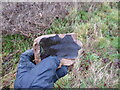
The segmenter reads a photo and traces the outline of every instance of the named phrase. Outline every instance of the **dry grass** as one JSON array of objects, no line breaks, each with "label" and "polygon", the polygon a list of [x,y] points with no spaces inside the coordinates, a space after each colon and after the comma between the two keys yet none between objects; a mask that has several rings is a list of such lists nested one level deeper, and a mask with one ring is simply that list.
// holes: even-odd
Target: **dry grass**
[{"label": "dry grass", "polygon": [[[103,61],[102,63],[101,60],[95,62],[91,62],[91,64],[89,66],[88,70],[80,70],[80,64],[81,66],[80,59],[77,61],[76,62],[77,66],[76,64],[75,66],[72,73],[73,81],[74,83],[72,83],[72,87],[88,88],[116,88],[116,85],[120,84],[119,83],[119,71],[118,73],[119,69],[118,68],[116,69],[112,61],[104,65]],[[76,81],[78,83],[75,83]]]}]

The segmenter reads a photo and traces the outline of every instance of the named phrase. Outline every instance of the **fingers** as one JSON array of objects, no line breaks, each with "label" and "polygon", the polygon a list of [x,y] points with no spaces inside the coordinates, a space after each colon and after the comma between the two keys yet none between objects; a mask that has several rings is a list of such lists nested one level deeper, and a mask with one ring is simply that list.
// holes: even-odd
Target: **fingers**
[{"label": "fingers", "polygon": [[68,67],[66,66],[62,66],[61,68],[57,69],[56,74],[56,75],[53,79],[54,83],[59,79],[66,75],[68,72]]},{"label": "fingers", "polygon": [[29,61],[31,61],[35,58],[34,57],[33,49],[28,49],[30,50],[26,50],[23,54],[22,52],[21,56],[25,56]]}]

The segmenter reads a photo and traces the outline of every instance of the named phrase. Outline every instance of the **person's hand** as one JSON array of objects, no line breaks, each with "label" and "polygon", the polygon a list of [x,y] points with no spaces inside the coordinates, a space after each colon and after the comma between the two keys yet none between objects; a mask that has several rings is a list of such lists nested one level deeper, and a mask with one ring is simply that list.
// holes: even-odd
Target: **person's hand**
[{"label": "person's hand", "polygon": [[40,63],[36,64],[33,62],[34,58],[34,54],[32,49],[28,50],[21,54],[19,63],[17,72],[16,79],[14,85],[15,88],[52,88],[54,83],[59,79],[64,76],[68,73],[68,69],[67,66],[62,66],[62,67],[58,69],[59,63],[60,65],[60,60],[55,56],[50,56],[42,60]]}]

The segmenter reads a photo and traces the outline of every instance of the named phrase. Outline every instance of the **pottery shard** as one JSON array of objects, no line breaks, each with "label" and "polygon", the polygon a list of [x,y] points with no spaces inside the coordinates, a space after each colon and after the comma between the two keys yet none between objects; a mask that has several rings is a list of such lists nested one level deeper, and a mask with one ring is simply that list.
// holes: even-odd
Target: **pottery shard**
[{"label": "pottery shard", "polygon": [[[42,59],[41,55],[43,54],[39,51],[41,51],[40,48],[40,46],[41,48],[40,43],[43,39],[44,38],[48,38],[57,36],[55,35],[57,34],[53,34],[49,35],[43,35],[39,37],[37,37],[34,41],[33,47],[34,55],[34,60],[37,65]],[[67,34],[60,34],[56,35],[59,36],[61,40],[65,38],[67,36],[73,37],[72,38],[73,42],[77,45],[81,47],[79,48],[78,49],[80,54],[82,51],[82,46],[83,46],[81,41],[77,40],[77,35],[74,33],[69,33]],[[58,57],[61,57],[60,61],[61,59],[61,62],[59,68],[62,64],[63,65],[69,66],[74,64],[75,60],[75,58],[70,58],[68,57],[68,58],[61,56],[63,55],[60,56],[59,54],[62,54],[58,52],[58,54],[56,54]],[[62,45],[65,45],[63,41]],[[69,42],[70,41],[66,42],[69,43]],[[44,43],[47,44],[47,42]],[[75,48],[71,49],[72,50]],[[63,49],[62,47],[61,49]],[[67,55],[69,56],[71,55]]]}]

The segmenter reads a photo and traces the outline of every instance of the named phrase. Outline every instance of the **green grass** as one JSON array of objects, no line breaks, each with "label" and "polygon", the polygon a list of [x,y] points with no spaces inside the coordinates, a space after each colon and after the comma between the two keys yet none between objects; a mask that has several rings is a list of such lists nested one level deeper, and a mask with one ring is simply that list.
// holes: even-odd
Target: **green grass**
[{"label": "green grass", "polygon": [[[120,72],[118,64],[120,56],[120,54],[118,53],[120,46],[118,42],[119,39],[120,41],[120,37],[118,37],[118,11],[117,4],[113,2],[114,7],[110,7],[109,3],[103,3],[101,7],[102,8],[97,9],[96,8],[94,12],[89,12],[78,10],[80,11],[74,10],[73,9],[65,19],[57,19],[53,22],[51,27],[47,30],[46,29],[46,34],[50,34],[55,33],[57,34],[62,33],[67,33],[74,32],[78,35],[78,39],[82,41],[83,45],[84,53],[78,56],[78,60],[77,58],[72,72],[71,72],[67,75],[56,82],[55,85],[56,88],[77,88],[75,87],[82,88],[116,88],[120,87],[119,80],[119,72]],[[11,63],[13,64],[12,68],[10,71],[15,69],[19,60],[19,55],[26,50],[32,48],[33,40],[31,39],[18,34],[14,35],[11,35],[3,36],[2,51],[3,56],[3,60],[11,54],[13,54],[13,57],[8,59],[8,62],[3,67],[7,68],[7,66]],[[17,49],[19,52],[15,54],[14,53]]]},{"label": "green grass", "polygon": [[3,76],[6,72],[9,73],[12,69],[13,71],[16,67],[19,60],[19,58],[20,54],[27,50],[27,49],[31,49],[32,48],[33,40],[25,37],[26,36],[18,35],[20,34],[16,34],[14,35],[8,35],[3,37],[2,40],[2,51],[3,65],[3,69],[4,67],[3,72]]}]

